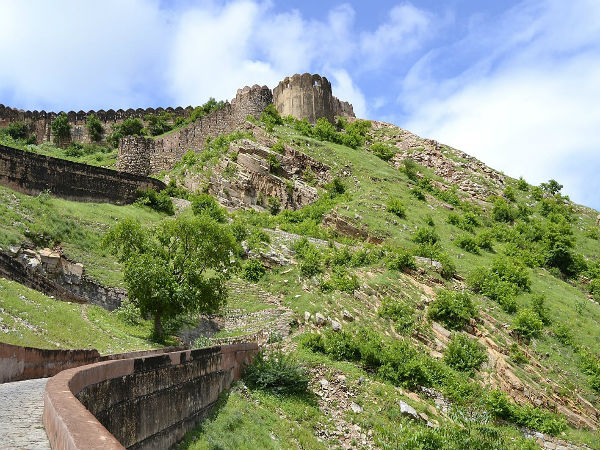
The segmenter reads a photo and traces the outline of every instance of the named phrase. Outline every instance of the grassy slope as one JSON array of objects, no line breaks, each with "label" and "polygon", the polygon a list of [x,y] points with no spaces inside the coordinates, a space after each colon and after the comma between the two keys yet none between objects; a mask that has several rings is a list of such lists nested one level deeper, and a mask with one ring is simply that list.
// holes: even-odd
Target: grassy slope
[{"label": "grassy slope", "polygon": [[[461,276],[466,277],[474,268],[490,266],[494,253],[483,251],[478,255],[469,254],[452,243],[455,238],[466,233],[446,222],[450,212],[431,196],[424,203],[410,195],[410,181],[405,174],[363,149],[355,149],[302,136],[287,127],[276,127],[275,134],[311,156],[330,165],[334,174],[341,175],[341,170],[350,171],[353,178],[345,178],[350,195],[336,206],[337,212],[367,225],[370,233],[383,238],[389,243],[408,248],[415,247],[411,240],[416,227],[425,225],[425,218],[432,217],[444,249],[453,259]],[[84,262],[89,272],[107,284],[118,284],[121,279],[120,267],[96,247],[101,234],[119,219],[135,216],[146,224],[155,223],[165,217],[143,208],[74,203],[56,199],[26,197],[0,187],[0,246],[23,241],[25,229],[30,222],[54,230],[62,236],[62,245],[73,258]],[[286,442],[305,440],[304,448],[323,448],[310,431],[316,427],[312,415],[319,415],[310,401],[306,403],[307,418],[297,412],[295,401],[275,398],[255,392],[234,392],[222,401],[220,411],[192,440],[199,439],[194,448],[288,448]],[[600,352],[600,338],[596,328],[600,317],[600,306],[589,301],[582,287],[554,277],[544,269],[529,269],[533,293],[544,293],[554,322],[530,348],[549,370],[544,375],[564,386],[567,396],[576,392],[598,405],[598,396],[591,389],[571,349],[556,341],[551,328],[562,323],[570,325],[576,341],[596,352]],[[259,286],[281,297],[281,302],[301,316],[304,311],[319,312],[339,318],[344,309],[351,311],[360,323],[389,335],[394,334],[389,322],[377,316],[378,303],[337,291],[323,293],[310,281],[302,280],[295,265],[290,272],[287,268],[275,269],[259,282]],[[424,296],[433,296],[426,280],[442,282],[431,270],[423,276],[424,285],[416,285],[413,279],[388,270],[379,263],[356,271],[361,283],[393,297],[408,297],[417,307]],[[401,394],[387,383],[378,383],[376,388],[363,388],[365,414],[351,420],[379,430],[378,439],[385,435],[382,430],[397,427],[401,422],[390,405],[381,413],[380,403],[387,397],[395,398]],[[577,207],[574,229],[577,240],[576,251],[589,258],[599,258],[600,241],[589,237],[587,231],[594,228],[596,212],[582,207]],[[333,362],[326,357],[300,351],[297,356],[308,365],[335,367],[354,379],[367,374],[353,364]],[[501,322],[510,324],[513,318],[491,301],[481,297],[477,304]],[[384,210],[389,197],[399,198],[406,206],[406,218],[401,220]],[[249,310],[260,309],[260,305],[241,296],[233,296],[228,307]],[[568,435],[592,445],[600,445],[589,433],[570,430]],[[521,307],[529,306],[531,294],[521,294],[517,300]],[[515,189],[519,201],[529,201],[527,194]],[[264,425],[257,428],[255,417],[257,410]],[[495,254],[501,252],[505,244],[494,243]],[[215,436],[226,431],[230,435],[220,442]],[[434,180],[438,178],[429,169],[420,169]],[[257,438],[251,443],[243,438],[250,434]],[[516,374],[526,379],[529,375],[523,370]],[[287,424],[289,419],[295,425],[290,429]],[[515,429],[505,431],[510,435]]]},{"label": "grassy slope", "polygon": [[[33,238],[38,246],[52,245],[53,241],[59,241],[68,256],[83,263],[88,273],[107,285],[121,285],[122,275],[120,266],[108,255],[99,246],[103,233],[120,220],[127,218],[135,218],[145,224],[157,223],[165,216],[147,208],[133,205],[121,206],[106,204],[74,202],[51,197],[45,194],[35,197],[24,195],[0,186],[0,248],[6,248],[10,245],[17,245]],[[44,234],[49,238],[39,237]]]},{"label": "grassy slope", "polygon": [[157,348],[156,344],[149,340],[152,330],[151,321],[142,321],[137,325],[126,324],[115,313],[111,313],[96,305],[84,305],[58,301],[38,292],[11,281],[0,279],[0,339],[6,343],[43,348],[95,348],[102,354]]}]

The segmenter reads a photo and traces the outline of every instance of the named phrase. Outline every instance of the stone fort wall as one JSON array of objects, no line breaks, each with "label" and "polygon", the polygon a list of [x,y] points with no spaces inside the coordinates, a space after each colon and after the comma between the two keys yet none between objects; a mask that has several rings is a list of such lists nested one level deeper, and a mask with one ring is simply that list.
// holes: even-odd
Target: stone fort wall
[{"label": "stone fort wall", "polygon": [[171,352],[154,356],[130,356],[126,359],[101,362],[63,371],[49,380],[45,390],[43,420],[52,448],[85,449],[168,449],[183,438],[186,432],[207,415],[215,404],[220,393],[229,387],[233,381],[240,378],[243,368],[259,350],[256,343],[241,343],[224,346],[217,346],[193,350]]},{"label": "stone fort wall", "polygon": [[117,170],[142,175],[147,175],[170,169],[178,162],[187,151],[191,149],[195,151],[202,149],[206,143],[207,138],[230,133],[243,124],[248,116],[258,118],[267,105],[273,102],[272,91],[266,86],[256,85],[238,90],[236,97],[222,108],[214,111],[193,123],[158,138],[130,136],[120,140],[117,161]]},{"label": "stone fort wall", "polygon": [[137,199],[137,190],[152,188],[158,191],[167,187],[160,181],[155,179],[142,176],[84,164],[38,154],[0,145],[0,184],[7,187],[29,195],[37,195],[46,190],[50,190],[51,194],[68,200],[94,202],[104,202],[120,204],[131,203]]},{"label": "stone fort wall", "polygon": [[[159,114],[163,112],[171,113],[175,117],[188,118],[194,109],[191,105],[187,107],[148,108],[108,110],[88,111],[73,111],[65,112],[72,127],[71,132],[72,142],[87,143],[91,142],[86,126],[86,121],[89,116],[94,115],[101,121],[105,129],[105,135],[110,133],[112,125],[121,123],[128,118],[138,118],[142,120],[149,114]],[[37,143],[52,141],[51,122],[62,112],[26,111],[13,108],[0,104],[0,127],[7,127],[11,122],[23,121],[29,123],[29,132],[35,134]]]},{"label": "stone fort wall", "polygon": [[351,104],[341,101],[332,95],[331,85],[327,78],[316,74],[305,73],[301,75],[296,74],[281,81],[273,91],[274,106],[282,116],[290,115],[298,119],[305,119],[314,124],[318,118],[324,117],[333,123],[335,116],[354,116],[353,108]]}]

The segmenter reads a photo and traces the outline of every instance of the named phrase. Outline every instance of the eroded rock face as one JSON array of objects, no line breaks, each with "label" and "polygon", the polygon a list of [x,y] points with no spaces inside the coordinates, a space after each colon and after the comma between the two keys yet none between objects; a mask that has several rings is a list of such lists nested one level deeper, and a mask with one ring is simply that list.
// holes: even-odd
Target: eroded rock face
[{"label": "eroded rock face", "polygon": [[408,131],[391,124],[376,121],[372,121],[373,132],[377,133],[379,139],[396,147],[397,152],[392,161],[396,168],[400,168],[403,164],[404,159],[409,158],[421,165],[434,170],[435,174],[444,179],[447,185],[437,186],[444,191],[452,186],[456,186],[459,190],[474,198],[485,200],[491,194],[500,194],[504,184],[504,176],[473,157],[461,151],[444,146],[434,140],[422,138]]},{"label": "eroded rock face", "polygon": [[[283,154],[274,151],[265,144],[249,139],[242,139],[231,144],[227,157],[212,168],[210,177],[207,181],[202,176],[189,173],[184,177],[183,184],[186,188],[193,192],[206,187],[209,193],[215,196],[222,205],[230,209],[251,208],[262,210],[271,207],[269,199],[274,198],[280,209],[296,209],[301,208],[317,200],[318,194],[316,187],[303,181],[304,174],[311,171],[316,185],[324,184],[330,180],[330,168],[305,154],[286,146]],[[267,143],[266,139],[261,141]]]},{"label": "eroded rock face", "polygon": [[[63,255],[61,251],[47,248],[37,251],[30,248],[11,248],[10,256],[29,273],[23,275],[49,280],[52,285],[65,289],[55,291],[58,297],[68,301],[85,302],[90,302],[111,311],[119,307],[127,297],[126,289],[104,286],[85,274],[84,266],[80,263],[73,262]],[[34,286],[38,290],[44,290]]]}]

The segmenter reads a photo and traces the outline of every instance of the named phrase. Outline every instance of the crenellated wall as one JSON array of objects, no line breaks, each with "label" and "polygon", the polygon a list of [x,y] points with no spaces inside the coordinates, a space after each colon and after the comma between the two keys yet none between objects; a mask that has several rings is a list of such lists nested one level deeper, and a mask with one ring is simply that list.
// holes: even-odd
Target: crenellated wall
[{"label": "crenellated wall", "polygon": [[347,102],[343,102],[332,95],[331,85],[327,78],[316,74],[305,73],[301,75],[296,74],[281,81],[273,91],[274,106],[282,116],[290,115],[298,119],[306,119],[313,124],[320,118],[325,116],[331,123],[337,115],[354,117],[352,105]]},{"label": "crenellated wall", "polygon": [[[88,111],[73,111],[65,112],[72,127],[71,132],[71,140],[74,142],[87,143],[91,142],[86,126],[86,121],[89,116],[94,115],[102,122],[105,129],[105,134],[110,133],[112,125],[121,123],[128,118],[138,118],[143,120],[146,115],[167,112],[176,117],[188,118],[194,109],[191,105],[187,107],[148,108],[108,110]],[[51,123],[62,112],[30,111],[19,110],[0,104],[0,127],[8,126],[11,122],[22,121],[29,123],[29,132],[36,134],[36,142],[40,143],[52,140]]]},{"label": "crenellated wall", "polygon": [[189,149],[198,150],[204,148],[207,138],[230,133],[243,124],[248,116],[258,118],[267,105],[273,102],[271,90],[265,86],[256,85],[238,90],[236,97],[222,108],[214,111],[193,123],[159,138],[140,137],[132,136],[120,140],[117,161],[117,170],[142,175],[147,175],[157,173],[163,170],[170,170]]},{"label": "crenellated wall", "polygon": [[64,371],[49,380],[46,386],[43,420],[52,448],[87,449],[167,449],[177,442],[211,410],[221,392],[229,387],[234,380],[240,377],[244,366],[259,351],[256,343],[243,343],[167,353],[162,355],[103,362]]}]

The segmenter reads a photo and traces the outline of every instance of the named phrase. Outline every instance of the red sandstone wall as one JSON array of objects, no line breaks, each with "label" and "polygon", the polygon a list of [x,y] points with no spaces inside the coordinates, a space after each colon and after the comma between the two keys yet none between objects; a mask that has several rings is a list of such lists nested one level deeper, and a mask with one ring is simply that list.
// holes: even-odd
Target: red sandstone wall
[{"label": "red sandstone wall", "polygon": [[168,353],[156,356],[103,362],[64,371],[48,381],[45,394],[43,419],[52,449],[122,449],[169,448],[210,411],[222,391],[230,386],[232,381],[240,377],[243,367],[258,351],[258,345],[247,343]]}]

